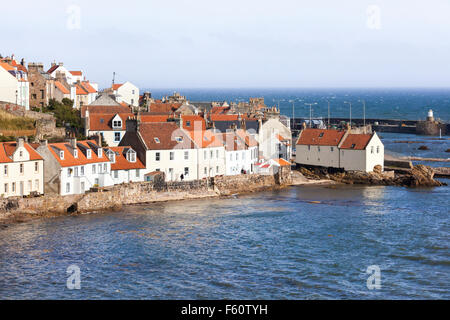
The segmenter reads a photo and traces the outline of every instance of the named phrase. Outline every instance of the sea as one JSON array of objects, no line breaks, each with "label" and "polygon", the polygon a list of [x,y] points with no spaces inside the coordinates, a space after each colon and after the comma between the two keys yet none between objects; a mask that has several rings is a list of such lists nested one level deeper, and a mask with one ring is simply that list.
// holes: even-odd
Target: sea
[{"label": "sea", "polygon": [[[120,211],[43,219],[10,225],[0,229],[0,299],[450,299],[450,224],[449,219],[450,187],[414,188],[387,186],[331,186],[309,185],[292,187],[279,190],[205,200],[191,200],[125,207]],[[310,116],[303,103],[318,102],[313,114],[326,117],[329,100],[333,117],[345,116],[348,106],[340,102],[352,100],[354,116],[358,117],[358,100],[365,100],[367,117],[414,120],[424,118],[429,108],[433,109],[436,117],[448,121],[450,117],[450,89],[334,89],[309,90],[279,89],[184,89],[152,90],[154,97],[167,95],[177,91],[194,101],[218,100],[237,101],[263,95],[267,104],[279,104],[281,112],[290,116],[294,100],[295,117]],[[448,158],[449,136],[435,137],[381,133],[387,152],[397,155]],[[448,166],[448,162],[430,163],[426,165]],[[427,145],[430,150],[416,150],[421,145]],[[450,180],[440,179],[449,185]]]}]

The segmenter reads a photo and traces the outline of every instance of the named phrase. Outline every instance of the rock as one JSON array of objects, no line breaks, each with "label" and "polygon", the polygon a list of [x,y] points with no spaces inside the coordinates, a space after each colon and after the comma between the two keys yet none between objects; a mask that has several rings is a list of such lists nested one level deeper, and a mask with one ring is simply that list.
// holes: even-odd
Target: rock
[{"label": "rock", "polygon": [[450,148],[445,151],[446,153],[450,153]]},{"label": "rock", "polygon": [[429,148],[427,146],[423,145],[419,147],[418,150],[429,150]]},{"label": "rock", "polygon": [[381,174],[382,172],[382,166],[380,165],[375,165],[373,169],[373,172],[376,173]]}]

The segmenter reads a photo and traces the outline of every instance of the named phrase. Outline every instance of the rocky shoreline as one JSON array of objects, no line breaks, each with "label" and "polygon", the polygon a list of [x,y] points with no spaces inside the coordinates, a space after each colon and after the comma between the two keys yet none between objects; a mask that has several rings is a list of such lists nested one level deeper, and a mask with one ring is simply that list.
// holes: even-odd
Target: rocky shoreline
[{"label": "rocky shoreline", "polygon": [[382,172],[380,166],[376,167],[374,171],[366,173],[367,172],[331,170],[326,168],[312,167],[298,167],[298,170],[307,178],[316,180],[323,179],[329,179],[338,183],[351,184],[374,185],[383,185],[409,187],[434,187],[448,185],[435,179],[434,180],[435,171],[431,167],[423,165],[415,165],[410,170],[394,171],[386,171]]}]

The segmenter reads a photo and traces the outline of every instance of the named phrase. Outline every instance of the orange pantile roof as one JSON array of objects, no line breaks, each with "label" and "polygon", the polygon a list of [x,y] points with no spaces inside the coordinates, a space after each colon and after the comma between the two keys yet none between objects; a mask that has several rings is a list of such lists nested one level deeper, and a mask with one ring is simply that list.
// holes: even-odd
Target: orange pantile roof
[{"label": "orange pantile roof", "polygon": [[0,66],[2,67],[7,71],[14,71],[17,69],[7,63],[3,62],[0,62]]},{"label": "orange pantile roof", "polygon": [[104,148],[105,156],[108,149],[114,152],[115,152],[115,162],[111,164],[111,170],[122,170],[139,169],[143,169],[147,168],[143,164],[139,159],[136,153],[136,160],[137,161],[133,162],[128,161],[126,157],[126,152],[132,147],[122,146],[120,146],[116,147],[108,147]]},{"label": "orange pantile roof", "polygon": [[274,161],[275,161],[281,166],[291,166],[291,163],[282,158],[278,158],[280,159],[274,159]]},{"label": "orange pantile roof", "polygon": [[255,138],[251,135],[245,130],[241,129],[237,129],[239,130],[236,130],[236,134],[246,143],[248,147],[253,147],[258,146],[258,143]]},{"label": "orange pantile roof", "polygon": [[[174,122],[145,122],[140,124],[139,128],[139,132],[148,150],[154,150],[183,149],[189,149],[195,147],[192,140],[186,132],[178,127]],[[181,141],[176,140],[177,137],[181,137]]]},{"label": "orange pantile roof", "polygon": [[76,94],[79,95],[87,95],[88,93],[81,85],[77,84],[75,85],[76,87]]},{"label": "orange pantile roof", "polygon": [[99,113],[107,114],[127,113],[131,113],[131,108],[129,107],[125,107],[121,105],[114,105],[110,106],[104,105],[85,105],[81,106],[81,115],[84,119],[87,110],[88,110],[90,114]]},{"label": "orange pantile roof", "polygon": [[12,65],[17,68],[17,69],[26,73],[28,72],[25,66],[22,65],[17,63],[15,60],[12,60]]},{"label": "orange pantile roof", "polygon": [[[11,158],[17,146],[17,142],[3,142],[5,143],[0,143],[0,163],[2,163],[13,162]],[[30,144],[26,143],[24,143],[24,147],[28,152],[30,156],[30,160],[43,160],[43,159],[39,154]]]},{"label": "orange pantile roof", "polygon": [[72,75],[77,76],[82,76],[82,72],[80,71],[69,71]]},{"label": "orange pantile roof", "polygon": [[308,128],[303,130],[302,130],[296,144],[299,145],[313,145],[334,146],[338,146],[341,140],[345,134],[345,131],[336,130],[330,129],[318,129]]},{"label": "orange pantile roof", "polygon": [[[89,130],[92,131],[109,131],[113,130],[112,126],[112,122],[113,118],[118,114],[112,114],[113,113],[108,114],[94,113],[89,115]],[[118,113],[119,117],[120,117],[122,121],[122,125],[121,130],[125,130],[126,128],[126,120],[134,114],[131,113]],[[113,129],[116,130],[118,129]]]},{"label": "orange pantile roof", "polygon": [[70,94],[70,91],[59,81],[55,81],[55,87],[59,89],[63,94]]},{"label": "orange pantile roof", "polygon": [[240,119],[246,119],[249,117],[245,114],[240,114],[242,115],[234,114],[211,114],[211,121],[235,121],[239,119],[240,116]]},{"label": "orange pantile roof", "polygon": [[196,115],[183,115],[181,116],[183,125],[183,129],[190,131],[197,130],[205,130],[206,128],[206,122],[204,118],[200,116]]},{"label": "orange pantile roof", "polygon": [[226,151],[234,151],[245,150],[246,146],[244,142],[233,132],[228,132],[226,133],[222,133],[222,137]]},{"label": "orange pantile roof", "polygon": [[224,146],[224,144],[223,137],[221,133],[216,133],[212,130],[191,130],[193,131],[189,131],[190,137],[199,148],[205,148],[220,147]]},{"label": "orange pantile roof", "polygon": [[144,114],[146,115],[141,115],[140,118],[141,122],[167,122],[170,116],[168,115],[152,115]]},{"label": "orange pantile roof", "polygon": [[95,93],[98,91],[90,85],[89,81],[84,81],[80,83],[82,84],[80,85],[84,88],[83,89],[89,93]]},{"label": "orange pantile roof", "polygon": [[113,90],[116,90],[122,86],[124,84],[113,84],[112,87]]},{"label": "orange pantile roof", "polygon": [[[101,158],[98,157],[96,152],[90,147],[89,143],[97,148],[100,148],[94,140],[87,140],[83,141],[77,141],[78,158],[75,158],[70,151],[71,147],[69,142],[59,143],[54,143],[48,144],[48,148],[52,154],[56,159],[59,163],[61,167],[66,167],[77,166],[95,163],[100,163],[109,162],[109,159],[103,154]],[[80,148],[80,144],[86,148],[91,149],[91,157],[89,160]],[[64,159],[59,158],[59,153],[54,150],[59,150],[64,151]]]},{"label": "orange pantile roof", "polygon": [[149,105],[149,110],[150,114],[171,114],[179,108],[182,104],[180,103],[153,103]]},{"label": "orange pantile roof", "polygon": [[365,149],[367,145],[370,141],[372,137],[372,134],[349,134],[345,139],[342,144],[340,148],[342,149],[346,149],[363,150]]}]

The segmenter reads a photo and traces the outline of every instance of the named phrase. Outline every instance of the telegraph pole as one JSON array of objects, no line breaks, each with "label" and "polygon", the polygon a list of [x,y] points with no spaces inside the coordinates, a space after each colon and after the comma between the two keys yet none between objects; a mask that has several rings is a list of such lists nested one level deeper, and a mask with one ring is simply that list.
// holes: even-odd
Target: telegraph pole
[{"label": "telegraph pole", "polygon": [[350,109],[349,113],[349,117],[350,127],[351,129],[352,114],[352,106],[351,102],[344,101],[344,103],[349,104]]},{"label": "telegraph pole", "polygon": [[328,130],[330,127],[330,102],[328,101],[327,100],[328,104]]},{"label": "telegraph pole", "polygon": [[310,129],[312,126],[312,105],[316,105],[318,103],[305,103],[305,105],[309,105],[310,109]]}]

